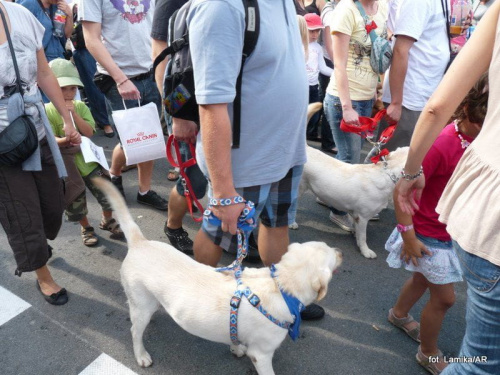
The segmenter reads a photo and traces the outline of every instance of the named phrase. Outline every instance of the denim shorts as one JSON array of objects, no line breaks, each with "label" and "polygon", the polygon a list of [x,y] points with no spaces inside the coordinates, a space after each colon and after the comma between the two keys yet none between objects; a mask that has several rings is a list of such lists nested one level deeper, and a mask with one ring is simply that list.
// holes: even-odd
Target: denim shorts
[{"label": "denim shorts", "polygon": [[[185,172],[190,181],[192,189],[194,194],[197,199],[202,199],[205,195],[208,183],[207,179],[200,169],[198,164],[193,165],[193,166],[186,168]],[[183,163],[192,157],[189,146],[184,142],[179,142],[179,149]],[[182,196],[184,196],[185,187],[184,186],[182,176],[180,176],[176,184],[176,188],[178,193]]]},{"label": "denim shorts", "polygon": [[[152,73],[148,77],[141,79],[130,78],[130,81],[136,86],[140,93],[141,98],[140,103],[141,106],[151,103],[155,103],[157,107],[159,117],[161,114],[161,97]],[[106,108],[110,122],[117,134],[119,140],[120,140],[119,135],[112,118],[112,111],[123,110],[124,109],[122,98],[118,91],[117,85],[113,85],[105,94]],[[139,102],[136,100],[125,100],[125,104],[127,108],[134,108],[139,106]]]},{"label": "denim shorts", "polygon": [[[245,200],[254,202],[256,211],[255,218],[259,218],[264,226],[273,228],[291,225],[295,221],[295,217],[297,208],[299,186],[303,170],[303,164],[290,169],[285,177],[278,181],[273,183],[242,188],[235,189]],[[209,223],[208,219],[204,216],[202,225],[202,229],[215,244],[228,251],[237,250],[237,236],[222,231],[221,227]],[[210,187],[208,196],[212,197],[212,192]]]}]

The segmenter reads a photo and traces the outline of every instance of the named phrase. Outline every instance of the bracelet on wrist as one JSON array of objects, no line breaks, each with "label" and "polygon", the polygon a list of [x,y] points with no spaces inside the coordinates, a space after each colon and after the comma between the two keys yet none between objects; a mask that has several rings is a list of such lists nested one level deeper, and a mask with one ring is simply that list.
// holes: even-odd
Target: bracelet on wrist
[{"label": "bracelet on wrist", "polygon": [[403,233],[413,229],[414,228],[413,224],[408,225],[398,224],[397,224],[396,228],[399,233]]},{"label": "bracelet on wrist", "polygon": [[210,198],[208,203],[212,206],[226,206],[233,205],[241,203],[245,203],[245,201],[243,197],[239,196],[233,196],[235,197],[227,198]]},{"label": "bracelet on wrist", "polygon": [[117,87],[119,87],[125,83],[125,82],[129,81],[129,78],[126,78],[125,80],[117,84]]},{"label": "bracelet on wrist", "polygon": [[423,173],[423,169],[421,166],[419,170],[416,174],[407,174],[404,169],[401,172],[402,178],[408,181],[411,181],[416,179],[422,175]]}]

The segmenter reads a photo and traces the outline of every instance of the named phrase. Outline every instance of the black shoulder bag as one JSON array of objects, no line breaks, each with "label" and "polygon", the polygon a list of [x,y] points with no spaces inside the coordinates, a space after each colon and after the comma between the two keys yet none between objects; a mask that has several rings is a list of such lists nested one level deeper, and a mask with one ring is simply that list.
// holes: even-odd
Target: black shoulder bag
[{"label": "black shoulder bag", "polygon": [[[10,123],[0,134],[0,165],[13,166],[17,166],[29,158],[36,150],[38,146],[38,137],[36,128],[31,119],[25,113]],[[13,61],[14,68],[16,73],[16,79],[17,91],[23,98],[23,93],[19,71],[12,42],[8,28],[6,18],[0,5],[0,12]]]}]

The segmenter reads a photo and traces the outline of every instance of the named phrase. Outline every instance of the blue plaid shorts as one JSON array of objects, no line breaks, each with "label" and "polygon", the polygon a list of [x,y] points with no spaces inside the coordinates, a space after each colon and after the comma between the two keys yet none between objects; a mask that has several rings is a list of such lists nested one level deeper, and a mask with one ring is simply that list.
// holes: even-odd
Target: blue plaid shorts
[{"label": "blue plaid shorts", "polygon": [[[256,211],[255,218],[259,218],[264,226],[273,228],[276,227],[288,226],[294,222],[297,209],[298,196],[299,186],[303,170],[303,165],[299,165],[290,169],[286,175],[279,181],[267,184],[241,188],[235,189],[245,200],[254,202]],[[223,232],[220,226],[213,225],[204,217],[202,225],[202,229],[215,244],[228,251],[237,249],[237,235],[232,235],[228,232]],[[212,198],[212,191],[210,183],[209,188],[208,196]]]}]

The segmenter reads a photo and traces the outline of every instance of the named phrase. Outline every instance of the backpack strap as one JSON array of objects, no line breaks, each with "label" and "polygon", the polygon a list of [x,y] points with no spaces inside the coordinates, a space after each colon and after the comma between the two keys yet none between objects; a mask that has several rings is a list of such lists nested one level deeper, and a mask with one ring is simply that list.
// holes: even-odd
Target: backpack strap
[{"label": "backpack strap", "polygon": [[242,0],[245,10],[245,26],[244,43],[242,55],[242,61],[240,70],[236,84],[236,96],[233,105],[233,131],[232,148],[239,148],[240,144],[241,120],[241,98],[242,78],[244,65],[247,58],[254,50],[258,39],[260,28],[260,17],[258,4],[257,0]]},{"label": "backpack strap", "polygon": [[167,55],[172,55],[189,43],[188,38],[188,32],[180,38],[176,40],[173,39],[175,22],[177,16],[180,9],[177,9],[172,15],[169,20],[169,34],[168,47],[163,50],[155,59],[153,65],[153,74],[155,74],[155,71],[158,65],[165,59]]},{"label": "backpack strap", "polygon": [[[365,23],[365,27],[370,21],[369,18],[366,14],[362,5],[359,0],[356,0],[355,2],[358,9]],[[373,44],[377,37],[375,30],[372,29],[369,33],[370,38]]]}]

